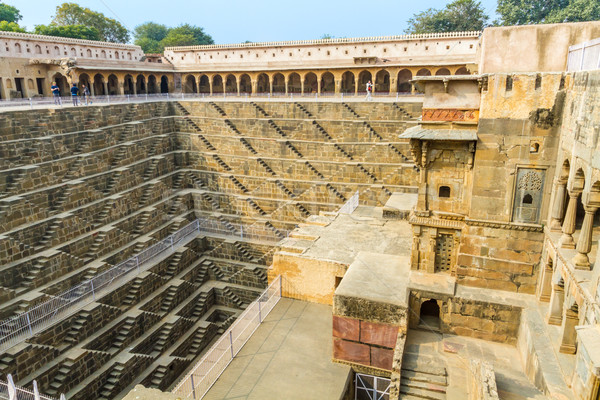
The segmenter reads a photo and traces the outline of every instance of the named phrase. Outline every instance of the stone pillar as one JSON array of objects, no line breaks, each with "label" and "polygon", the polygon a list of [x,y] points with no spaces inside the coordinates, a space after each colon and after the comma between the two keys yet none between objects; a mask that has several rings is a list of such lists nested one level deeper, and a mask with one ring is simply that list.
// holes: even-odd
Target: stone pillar
[{"label": "stone pillar", "polygon": [[119,94],[122,96],[124,96],[124,89],[125,83],[124,81],[120,81],[118,82]]},{"label": "stone pillar", "polygon": [[578,254],[572,259],[576,269],[582,269],[589,270],[591,265],[587,254],[591,251],[592,243],[592,232],[594,216],[597,209],[597,207],[584,206],[585,211],[585,215],[576,247]]},{"label": "stone pillar", "polygon": [[273,79],[270,79],[269,82],[269,92],[272,96],[273,92]]},{"label": "stone pillar", "polygon": [[132,81],[133,93],[135,95],[137,95],[137,81],[133,82]]},{"label": "stone pillar", "polygon": [[566,185],[567,181],[557,180],[554,186],[555,196],[551,214],[550,229],[556,232],[560,232],[562,228],[561,224],[563,219],[564,204],[565,198]]},{"label": "stone pillar", "polygon": [[303,95],[304,93],[304,81],[305,80],[301,79],[301,90],[300,94]]},{"label": "stone pillar", "polygon": [[547,317],[547,323],[553,325],[561,325],[562,321],[562,312],[564,300],[564,287],[559,284],[554,284],[552,289],[552,293],[550,299],[550,304],[549,313]]},{"label": "stone pillar", "polygon": [[435,259],[437,240],[437,229],[431,228],[430,232],[429,241],[427,252],[426,268],[426,272],[431,274],[435,273]]},{"label": "stone pillar", "polygon": [[289,79],[288,77],[284,77],[285,93],[287,96],[289,89],[288,91]]},{"label": "stone pillar", "polygon": [[559,350],[561,353],[572,354],[576,354],[576,344],[577,336],[575,328],[579,324],[578,312],[571,309],[567,309],[565,313],[565,318],[562,335],[561,344]]},{"label": "stone pillar", "polygon": [[320,96],[321,92],[321,80],[323,79],[319,78],[317,80],[317,92]]},{"label": "stone pillar", "polygon": [[548,260],[547,264],[542,267],[541,272],[540,282],[539,301],[544,302],[549,302],[551,297],[552,291],[552,273],[553,275],[552,261]]},{"label": "stone pillar", "polygon": [[582,193],[569,190],[569,201],[562,226],[562,230],[563,234],[560,240],[560,246],[564,248],[568,248],[572,249],[576,247],[572,235],[575,231],[576,215],[578,197]]},{"label": "stone pillar", "polygon": [[251,80],[252,93],[255,94],[257,94],[258,90],[258,81],[256,80]]},{"label": "stone pillar", "polygon": [[212,79],[209,78],[209,94],[212,95],[213,93],[213,83]]},{"label": "stone pillar", "polygon": [[240,91],[240,79],[236,79],[237,92],[237,96],[240,96],[241,92]]},{"label": "stone pillar", "polygon": [[91,95],[91,96],[95,96],[95,86],[94,84],[90,84],[89,87]]},{"label": "stone pillar", "polygon": [[109,95],[108,87],[108,83],[107,82],[103,82],[104,93],[107,95]]},{"label": "stone pillar", "polygon": [[341,89],[342,81],[341,79],[335,81],[335,94],[337,94],[341,93]]}]

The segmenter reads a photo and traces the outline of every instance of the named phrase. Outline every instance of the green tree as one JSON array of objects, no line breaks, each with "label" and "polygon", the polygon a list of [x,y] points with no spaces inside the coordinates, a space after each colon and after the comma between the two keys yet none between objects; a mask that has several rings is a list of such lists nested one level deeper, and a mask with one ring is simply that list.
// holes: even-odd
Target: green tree
[{"label": "green tree", "polygon": [[136,26],[133,33],[134,39],[142,39],[146,38],[151,39],[158,42],[165,38],[169,30],[167,26],[159,24],[152,22],[149,22]]},{"label": "green tree", "polygon": [[34,33],[42,35],[75,38],[91,40],[102,40],[99,31],[95,28],[82,25],[67,25],[63,26],[47,25],[36,25],[35,28]]},{"label": "green tree", "polygon": [[[171,46],[198,45],[203,45],[214,44],[212,37],[204,32],[203,28],[186,24],[184,24],[177,27],[169,29],[167,36],[163,40],[165,47]],[[189,36],[193,37],[193,43],[187,44],[172,44],[179,41],[187,43],[189,42]]]},{"label": "green tree", "polygon": [[0,2],[0,21],[4,21],[18,23],[22,18],[22,16],[17,8]]},{"label": "green tree", "polygon": [[474,0],[455,0],[442,9],[435,9],[431,8],[416,14],[408,20],[408,27],[404,33],[415,34],[443,32],[468,31],[481,30],[487,25],[489,18],[482,6],[480,1]]},{"label": "green tree", "polygon": [[161,42],[148,38],[142,38],[140,39],[136,39],[134,43],[142,48],[143,52],[147,54],[152,53],[162,53],[164,49],[164,47],[161,43]]},{"label": "green tree", "polygon": [[164,47],[183,46],[189,46],[198,44],[195,37],[191,34],[180,33],[176,32],[170,32],[160,43],[164,50]]},{"label": "green tree", "polygon": [[148,22],[136,27],[134,31],[135,44],[140,46],[145,53],[161,53],[165,47],[195,45],[210,44],[214,43],[212,37],[204,32],[203,28],[185,24],[174,28],[170,28],[163,25],[152,22]]},{"label": "green tree", "polygon": [[25,33],[26,31],[24,28],[20,27],[17,23],[13,22],[4,21],[0,21],[0,31],[4,31],[21,32]]},{"label": "green tree", "polygon": [[97,29],[100,35],[100,40],[112,42],[127,42],[129,39],[129,34],[127,30],[122,24],[115,20],[107,17],[102,14],[80,6],[74,3],[64,3],[56,8],[56,14],[53,19],[51,25],[61,26],[78,25],[83,25],[88,27]]},{"label": "green tree", "polygon": [[497,12],[500,17],[495,23],[499,25],[520,25],[546,23],[591,21],[600,19],[600,3],[596,0],[498,0]]},{"label": "green tree", "polygon": [[335,37],[333,35],[329,34],[323,34],[320,39],[334,39]]}]

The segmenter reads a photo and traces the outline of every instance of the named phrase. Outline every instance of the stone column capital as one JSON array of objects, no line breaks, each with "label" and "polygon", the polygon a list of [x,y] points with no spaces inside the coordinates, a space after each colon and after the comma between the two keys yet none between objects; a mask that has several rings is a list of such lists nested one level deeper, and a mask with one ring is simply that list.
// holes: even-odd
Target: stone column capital
[{"label": "stone column capital", "polygon": [[576,198],[580,196],[582,192],[582,190],[578,189],[567,189],[567,190],[569,194],[570,198]]},{"label": "stone column capital", "polygon": [[587,215],[588,214],[593,214],[597,211],[599,207],[595,205],[589,205],[584,204],[583,207]]}]

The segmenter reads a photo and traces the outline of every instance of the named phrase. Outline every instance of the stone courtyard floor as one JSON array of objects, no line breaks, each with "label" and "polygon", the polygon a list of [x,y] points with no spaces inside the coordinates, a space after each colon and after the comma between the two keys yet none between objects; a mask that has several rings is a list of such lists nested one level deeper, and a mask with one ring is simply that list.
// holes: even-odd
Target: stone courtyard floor
[{"label": "stone courtyard floor", "polygon": [[350,377],[350,367],[332,362],[332,315],[330,306],[283,298],[260,326],[203,399],[207,400],[226,399],[322,399],[341,399]]}]

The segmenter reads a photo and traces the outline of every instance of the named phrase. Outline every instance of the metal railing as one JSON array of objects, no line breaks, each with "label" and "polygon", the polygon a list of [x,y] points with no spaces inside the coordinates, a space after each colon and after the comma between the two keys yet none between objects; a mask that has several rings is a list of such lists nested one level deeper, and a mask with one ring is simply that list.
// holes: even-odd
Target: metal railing
[{"label": "metal railing", "polygon": [[5,320],[0,323],[0,351],[3,351],[17,344],[66,318],[101,296],[120,286],[151,266],[147,261],[168,249],[173,250],[179,246],[184,239],[191,235],[196,235],[199,231],[199,221],[196,220],[164,239],[125,261],[120,263],[89,280],[83,282],[17,316]]},{"label": "metal railing", "polygon": [[569,50],[567,64],[567,72],[571,72],[591,70],[600,69],[600,38],[599,38],[569,47]]},{"label": "metal railing", "polygon": [[199,219],[199,231],[204,232],[218,234],[226,236],[233,236],[242,239],[248,239],[272,243],[276,243],[280,240],[288,236],[290,232],[289,230],[274,228],[270,229],[263,225],[247,225],[236,223],[232,223],[215,219]]},{"label": "metal railing", "polygon": [[[35,379],[33,382],[33,390],[29,390],[15,385],[11,374],[7,374],[8,381],[0,381],[0,399],[17,400],[55,400],[53,398],[40,394]],[[65,396],[61,395],[59,400],[65,400]]]},{"label": "metal railing", "polygon": [[151,259],[168,250],[173,251],[182,245],[187,239],[202,233],[212,233],[244,239],[260,240],[264,242],[275,243],[288,235],[289,231],[277,229],[278,233],[263,226],[255,226],[245,227],[241,224],[229,223],[221,220],[203,219],[197,219],[159,242],[152,245],[136,255],[98,275],[34,307],[19,315],[0,322],[0,352],[5,350],[19,343],[70,316],[101,296],[124,284],[139,274],[152,266]]},{"label": "metal railing", "polygon": [[[333,101],[346,102],[366,101],[366,95],[364,91],[356,93],[287,93],[212,93],[178,93],[122,95],[112,95],[90,96],[87,102],[82,96],[78,96],[79,106],[88,106],[118,104],[139,103],[165,101],[196,100],[201,101],[252,101],[256,100],[265,101],[276,101],[329,102]],[[41,97],[6,99],[0,100],[0,110],[10,108],[25,108],[74,107],[71,96],[60,96],[60,104],[56,104],[54,97]],[[398,92],[375,92],[371,97],[377,101],[392,102],[412,100],[416,98],[421,98],[422,94],[418,93]]]},{"label": "metal railing", "polygon": [[248,340],[264,319],[280,300],[282,291],[282,278],[279,274],[261,295],[252,303],[245,310],[193,368],[177,385],[172,392],[184,399],[200,399],[205,395]]},{"label": "metal railing", "polygon": [[389,400],[390,398],[391,379],[360,373],[356,373],[355,378],[355,400],[364,399],[364,398],[382,400]]},{"label": "metal railing", "polygon": [[357,190],[350,199],[349,199],[340,208],[337,214],[352,214],[359,204],[359,191]]}]

